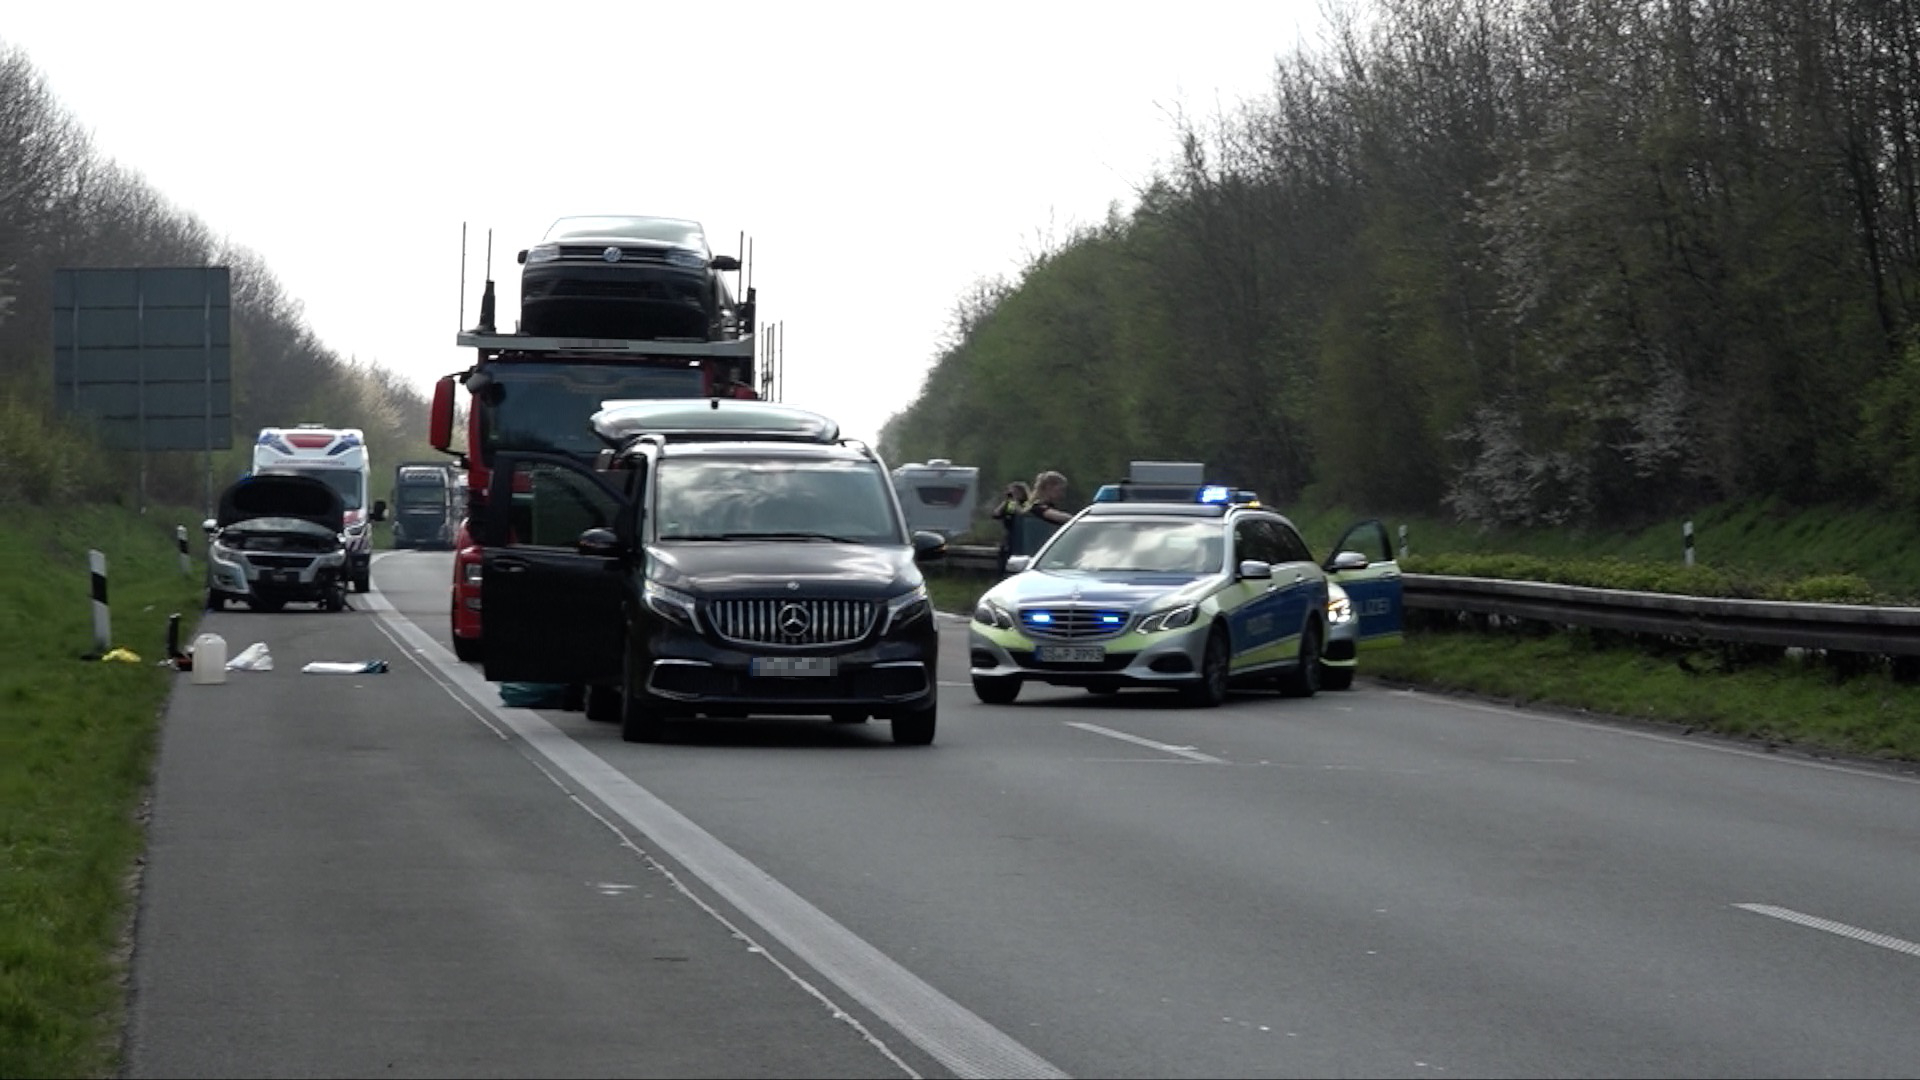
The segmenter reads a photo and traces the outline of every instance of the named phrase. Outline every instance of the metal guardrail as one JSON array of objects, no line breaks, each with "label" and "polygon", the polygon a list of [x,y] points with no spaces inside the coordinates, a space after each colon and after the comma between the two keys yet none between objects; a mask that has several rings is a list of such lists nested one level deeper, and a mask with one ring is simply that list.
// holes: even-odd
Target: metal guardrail
[{"label": "metal guardrail", "polygon": [[1881,607],[1823,603],[1744,600],[1604,589],[1548,583],[1437,575],[1403,574],[1403,600],[1406,607],[1491,615],[1553,623],[1704,640],[1888,655],[1920,656],[1920,607]]},{"label": "metal guardrail", "polygon": [[[1457,612],[1701,640],[1899,656],[1920,656],[1920,607],[1880,607],[1842,604],[1731,599],[1605,589],[1550,583],[1407,573],[1402,576],[1404,606],[1415,609]],[[996,549],[985,546],[948,546],[947,561],[957,569],[991,573],[996,565]]]}]

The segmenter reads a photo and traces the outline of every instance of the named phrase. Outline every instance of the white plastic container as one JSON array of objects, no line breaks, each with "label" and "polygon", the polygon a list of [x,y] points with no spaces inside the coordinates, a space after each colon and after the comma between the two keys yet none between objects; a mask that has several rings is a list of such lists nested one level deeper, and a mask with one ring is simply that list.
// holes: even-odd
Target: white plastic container
[{"label": "white plastic container", "polygon": [[197,684],[219,684],[226,682],[227,666],[227,643],[221,636],[211,633],[202,633],[195,638],[191,648],[192,663],[191,682]]}]

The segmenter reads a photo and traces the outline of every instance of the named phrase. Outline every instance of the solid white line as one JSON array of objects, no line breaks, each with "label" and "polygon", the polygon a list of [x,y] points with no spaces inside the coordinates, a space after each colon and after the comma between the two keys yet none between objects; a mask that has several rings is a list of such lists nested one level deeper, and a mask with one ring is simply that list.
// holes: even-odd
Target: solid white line
[{"label": "solid white line", "polygon": [[1914,942],[1775,906],[1761,904],[1741,903],[1732,905],[1740,909],[1834,934],[1910,955],[1920,956],[1920,945]]},{"label": "solid white line", "polygon": [[441,675],[552,763],[788,949],[959,1077],[1064,1078],[1068,1075],[902,967],[531,710],[500,706],[485,679],[396,609],[377,590],[361,596],[376,615],[414,647],[416,660],[436,666]]},{"label": "solid white line", "polygon": [[1078,721],[1066,721],[1067,726],[1078,728],[1099,735],[1132,743],[1166,753],[1173,754],[1193,761],[1210,764],[1227,764],[1225,760],[1198,752],[1188,747],[1178,747],[1092,724]]}]

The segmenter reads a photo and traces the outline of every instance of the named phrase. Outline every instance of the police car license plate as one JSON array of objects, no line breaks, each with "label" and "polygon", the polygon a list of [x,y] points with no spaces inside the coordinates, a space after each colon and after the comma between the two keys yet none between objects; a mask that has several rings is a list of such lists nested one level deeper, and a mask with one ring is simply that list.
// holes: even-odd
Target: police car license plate
[{"label": "police car license plate", "polygon": [[1044,662],[1067,663],[1101,663],[1104,659],[1104,646],[1076,646],[1042,645],[1037,647],[1037,659]]},{"label": "police car license plate", "polygon": [[833,657],[757,657],[752,659],[750,669],[754,676],[790,677],[829,676],[835,674],[835,662]]}]

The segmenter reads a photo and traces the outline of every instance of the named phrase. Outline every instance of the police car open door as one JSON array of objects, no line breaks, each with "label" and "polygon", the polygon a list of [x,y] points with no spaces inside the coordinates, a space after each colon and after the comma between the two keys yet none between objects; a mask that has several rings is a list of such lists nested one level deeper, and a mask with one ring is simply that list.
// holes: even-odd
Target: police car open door
[{"label": "police car open door", "polygon": [[579,684],[618,682],[625,629],[623,608],[625,552],[632,550],[634,519],[629,500],[595,472],[566,456],[532,453],[500,453],[495,458],[484,519],[482,597],[485,620],[485,675],[488,680]]},{"label": "police car open door", "polygon": [[[1400,643],[1402,636],[1402,584],[1400,570],[1385,525],[1377,519],[1367,519],[1351,526],[1334,546],[1324,568],[1347,592],[1358,621],[1358,644],[1361,649]],[[1333,565],[1341,552],[1359,552],[1367,561],[1363,569],[1335,570]]]}]

